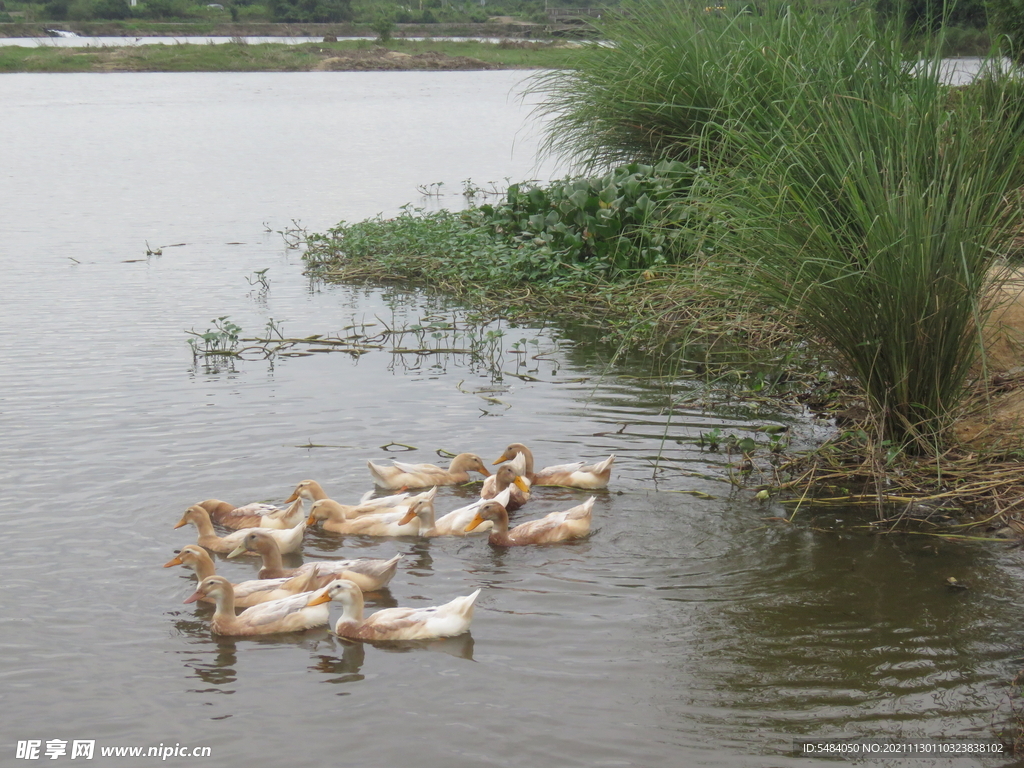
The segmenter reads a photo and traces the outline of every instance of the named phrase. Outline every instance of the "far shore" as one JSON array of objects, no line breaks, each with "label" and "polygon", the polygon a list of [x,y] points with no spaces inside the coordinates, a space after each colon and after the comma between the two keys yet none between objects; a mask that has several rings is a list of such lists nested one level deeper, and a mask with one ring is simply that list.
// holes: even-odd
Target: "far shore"
[{"label": "far shore", "polygon": [[[317,24],[313,23],[286,24],[282,23],[153,22],[133,21],[0,23],[0,38],[44,38],[53,36],[52,29],[71,32],[84,37],[313,37],[356,37],[375,38],[376,34],[368,24],[340,23]],[[546,39],[577,36],[581,28],[523,22],[488,22],[456,24],[395,24],[393,37],[460,37],[524,39]]]},{"label": "far shore", "polygon": [[0,44],[0,73],[213,72],[409,71],[414,70],[562,69],[572,66],[578,44],[564,41],[556,42],[503,38],[499,41],[424,39],[395,38],[383,44],[372,38],[293,43],[251,42],[245,37],[237,36],[226,42],[211,45],[206,42],[139,44],[135,40],[98,46],[53,45],[24,46]]}]

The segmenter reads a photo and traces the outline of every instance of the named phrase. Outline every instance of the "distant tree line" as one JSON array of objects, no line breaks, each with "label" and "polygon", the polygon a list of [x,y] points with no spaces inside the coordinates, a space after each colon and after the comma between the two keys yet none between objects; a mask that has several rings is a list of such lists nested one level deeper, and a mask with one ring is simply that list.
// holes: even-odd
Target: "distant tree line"
[{"label": "distant tree line", "polygon": [[[359,22],[369,23],[385,19],[395,23],[482,22],[493,16],[510,16],[543,23],[549,9],[561,7],[619,7],[619,0],[231,0],[140,0],[132,7],[127,0],[0,0],[0,22],[24,19],[38,21],[126,20],[133,18],[166,21],[216,20],[229,14],[232,21],[269,21],[293,23]],[[1012,44],[1024,40],[1024,0],[872,0],[881,16],[888,18],[901,18],[909,33],[917,35],[933,33],[942,25],[983,30],[990,28]],[[763,12],[763,0],[717,0],[712,6],[727,13],[733,11]],[[793,0],[802,7],[812,6],[831,7],[848,0]],[[708,0],[695,0],[698,7]]]}]

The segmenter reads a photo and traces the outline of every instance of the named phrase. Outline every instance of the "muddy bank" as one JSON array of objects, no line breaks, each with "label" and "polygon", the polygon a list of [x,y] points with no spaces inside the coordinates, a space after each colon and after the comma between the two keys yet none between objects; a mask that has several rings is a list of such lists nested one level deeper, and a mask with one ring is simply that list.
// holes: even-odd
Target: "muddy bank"
[{"label": "muddy bank", "polygon": [[390,50],[381,46],[366,50],[330,51],[318,64],[313,67],[313,71],[371,71],[394,70],[481,70],[507,68],[470,57],[449,55],[437,52],[428,52],[413,54]]}]

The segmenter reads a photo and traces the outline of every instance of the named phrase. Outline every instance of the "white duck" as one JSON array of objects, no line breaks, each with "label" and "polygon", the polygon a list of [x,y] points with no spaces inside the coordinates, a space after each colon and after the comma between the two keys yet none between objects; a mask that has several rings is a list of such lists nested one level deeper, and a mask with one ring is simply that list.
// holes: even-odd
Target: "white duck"
[{"label": "white duck", "polygon": [[480,589],[467,596],[459,597],[443,605],[423,608],[391,608],[381,610],[364,619],[364,602],[361,591],[354,583],[343,579],[332,583],[309,602],[311,606],[335,600],[343,605],[343,613],[334,626],[337,636],[353,639],[374,641],[399,640],[417,640],[457,636],[468,630],[472,619],[475,601],[480,593]]},{"label": "white duck", "polygon": [[560,542],[584,537],[589,534],[593,508],[596,498],[592,496],[582,504],[563,511],[553,512],[540,519],[530,521],[509,529],[508,516],[504,507],[494,500],[484,502],[467,528],[467,532],[473,530],[483,522],[490,521],[494,526],[489,536],[489,543],[496,546],[516,546]]},{"label": "white duck", "polygon": [[462,452],[453,458],[448,469],[429,464],[408,464],[396,461],[390,466],[380,465],[368,460],[367,464],[375,483],[381,487],[390,489],[415,488],[463,484],[470,481],[469,472],[474,471],[486,476],[491,474],[478,455]]},{"label": "white duck", "polygon": [[349,519],[363,514],[381,511],[385,508],[391,508],[408,505],[411,500],[406,492],[378,498],[373,498],[374,490],[365,492],[357,504],[347,505],[331,500],[320,484],[313,480],[304,480],[298,484],[286,503],[301,500],[313,502],[329,500],[343,510],[344,519]]},{"label": "white duck", "polygon": [[[363,517],[388,514],[390,512],[406,511],[412,503],[425,499],[433,500],[437,488],[413,496],[403,493],[374,499],[369,497],[372,491],[366,494],[358,505],[343,505],[331,499],[321,499],[314,502],[307,524],[311,526],[318,520],[322,520],[324,529],[339,532],[347,532],[339,529],[339,523]],[[400,535],[408,535],[411,531],[403,531]]]},{"label": "white duck", "polygon": [[[200,505],[193,505],[187,509],[183,516],[174,527],[179,528],[189,523],[195,525],[198,531],[198,544],[217,553],[232,552],[252,529],[246,529],[235,531],[224,537],[217,536],[208,512]],[[303,535],[307,524],[302,520],[293,528],[284,530],[272,529],[257,529],[276,540],[282,553],[298,552],[302,546]]]},{"label": "white duck", "polygon": [[[402,523],[407,525],[414,517],[419,518],[419,535],[425,537],[448,536],[468,536],[467,527],[474,519],[478,510],[486,501],[481,499],[446,514],[439,519],[435,519],[435,511],[432,500],[421,501],[410,507]],[[509,498],[511,491],[507,488],[496,496],[494,500],[504,504]],[[488,531],[493,525],[487,521],[477,525],[475,532]]]},{"label": "white duck", "polygon": [[399,554],[389,559],[365,558],[338,560],[322,560],[306,563],[297,568],[285,568],[280,550],[275,541],[262,530],[251,530],[235,550],[228,554],[229,559],[245,552],[261,555],[263,559],[263,565],[258,574],[260,579],[297,576],[315,568],[320,579],[327,577],[331,580],[339,578],[345,578],[358,584],[363,591],[376,591],[386,587],[397,571],[397,567],[403,555]]},{"label": "white duck", "polygon": [[235,616],[235,600],[232,584],[222,576],[209,576],[200,583],[197,590],[185,600],[186,605],[206,597],[215,601],[216,607],[211,623],[212,632],[220,635],[247,636],[300,631],[329,624],[329,611],[325,606],[326,601],[312,602],[326,592],[326,587],[316,592],[304,592],[281,599],[261,603],[246,609]]},{"label": "white duck", "polygon": [[[314,590],[329,583],[334,577],[320,578],[313,569],[289,578],[282,578],[251,580],[232,584],[236,608],[245,608],[263,602],[284,598],[301,592]],[[210,576],[216,575],[215,565],[207,550],[197,545],[185,545],[173,559],[164,564],[165,568],[180,565],[189,568],[195,572],[200,582]],[[215,602],[212,597],[202,597],[202,601]]]},{"label": "white duck", "polygon": [[263,503],[253,503],[239,507],[234,507],[230,503],[216,499],[207,499],[196,505],[202,507],[209,513],[211,521],[228,528],[239,529],[258,527],[276,529],[288,529],[294,527],[304,516],[304,509],[301,499],[296,500],[287,507],[279,507]]},{"label": "white duck", "polygon": [[486,500],[495,498],[499,493],[507,488],[511,489],[508,503],[504,505],[507,511],[512,512],[522,507],[530,498],[531,486],[530,482],[526,477],[526,456],[520,452],[508,463],[501,466],[497,472],[486,478],[481,489],[480,498]]},{"label": "white duck", "polygon": [[419,534],[419,526],[413,517],[411,524],[403,524],[408,516],[405,507],[384,512],[365,513],[348,519],[344,507],[329,499],[313,502],[307,524],[312,527],[319,521],[324,529],[332,532],[353,535],[386,536],[414,536]]},{"label": "white duck", "polygon": [[611,467],[615,458],[614,453],[598,464],[586,465],[582,461],[574,463],[550,466],[535,472],[533,453],[522,443],[511,443],[493,464],[497,464],[514,459],[518,453],[524,454],[526,461],[525,477],[535,486],[543,485],[564,486],[585,489],[602,489],[607,487],[610,477]]}]

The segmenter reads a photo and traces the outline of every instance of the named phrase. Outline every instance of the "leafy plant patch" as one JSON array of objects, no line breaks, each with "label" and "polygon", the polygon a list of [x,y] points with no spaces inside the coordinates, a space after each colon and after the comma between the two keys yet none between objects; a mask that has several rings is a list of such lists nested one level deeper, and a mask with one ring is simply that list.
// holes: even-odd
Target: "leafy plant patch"
[{"label": "leafy plant patch", "polygon": [[520,249],[530,249],[532,261],[547,267],[546,274],[527,274],[525,279],[554,278],[581,271],[606,277],[678,262],[694,251],[697,206],[690,199],[699,171],[677,161],[664,161],[654,166],[632,163],[595,178],[570,179],[544,187],[526,183],[510,185],[505,202],[495,205],[483,204],[463,214],[466,222]]}]

